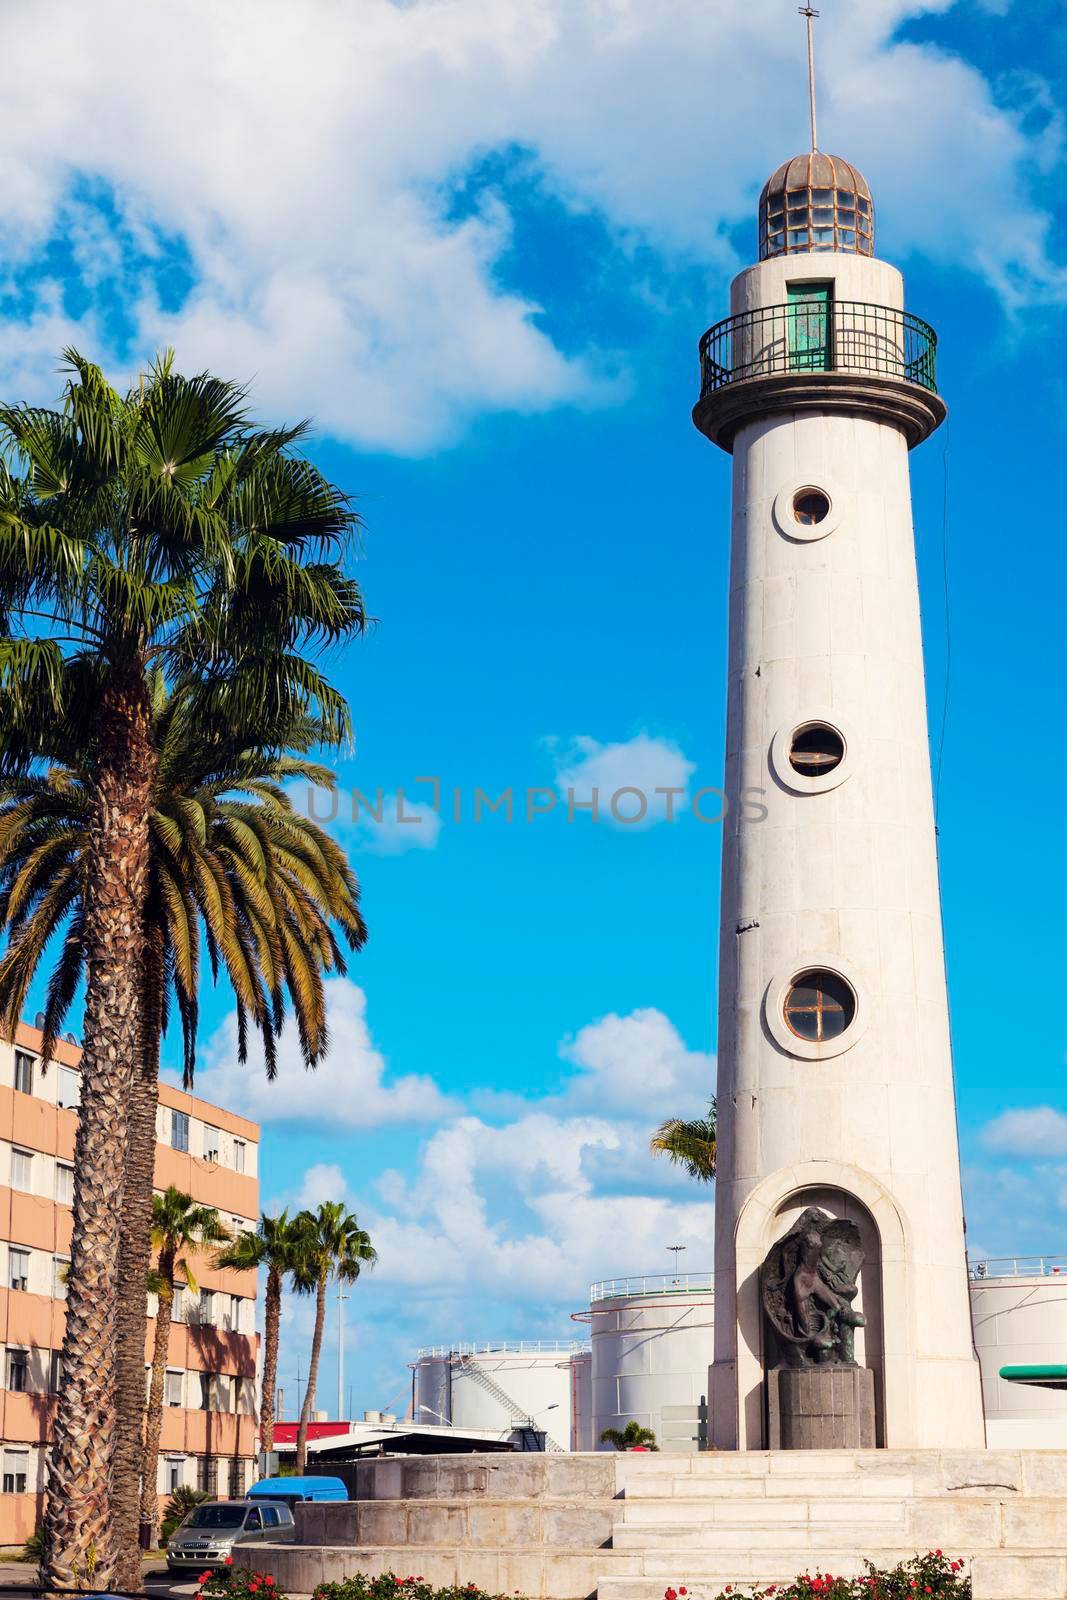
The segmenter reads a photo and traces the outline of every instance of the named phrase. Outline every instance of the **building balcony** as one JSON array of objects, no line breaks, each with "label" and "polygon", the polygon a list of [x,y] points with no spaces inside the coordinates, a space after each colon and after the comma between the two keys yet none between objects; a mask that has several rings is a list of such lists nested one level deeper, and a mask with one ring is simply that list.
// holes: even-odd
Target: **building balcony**
[{"label": "building balcony", "polygon": [[862,302],[799,300],[742,312],[713,325],[700,340],[701,390],[693,415],[697,429],[729,451],[739,427],[763,415],[806,409],[868,414],[902,428],[910,446],[922,441],[943,419],[947,411],[936,387],[936,334],[928,322],[900,309]]}]

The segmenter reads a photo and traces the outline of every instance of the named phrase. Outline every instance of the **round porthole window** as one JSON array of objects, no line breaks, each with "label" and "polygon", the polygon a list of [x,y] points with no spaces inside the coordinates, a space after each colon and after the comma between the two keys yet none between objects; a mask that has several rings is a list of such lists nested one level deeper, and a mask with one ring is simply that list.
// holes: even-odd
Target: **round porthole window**
[{"label": "round porthole window", "polygon": [[813,527],[824,521],[830,512],[831,504],[829,497],[820,489],[812,487],[804,487],[793,496],[793,515],[795,522],[804,527]]},{"label": "round porthole window", "polygon": [[797,1038],[816,1044],[838,1038],[849,1028],[856,1014],[856,997],[849,983],[841,975],[825,969],[810,969],[797,975],[789,985],[785,996],[783,1010],[786,1025]]},{"label": "round porthole window", "polygon": [[793,732],[788,755],[789,763],[793,771],[807,777],[818,778],[840,766],[845,756],[845,746],[843,738],[837,730],[825,724],[814,722],[800,727]]},{"label": "round porthole window", "polygon": [[849,491],[813,463],[801,471],[811,472],[819,481],[813,482],[811,477],[797,475],[779,486],[774,495],[772,506],[772,520],[778,532],[792,542],[803,544],[820,540],[835,531],[847,516],[851,502]]}]

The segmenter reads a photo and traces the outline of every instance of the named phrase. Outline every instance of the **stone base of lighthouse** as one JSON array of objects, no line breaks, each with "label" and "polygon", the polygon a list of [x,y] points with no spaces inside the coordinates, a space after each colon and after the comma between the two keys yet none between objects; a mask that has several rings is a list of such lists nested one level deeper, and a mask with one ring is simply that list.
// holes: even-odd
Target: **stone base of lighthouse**
[{"label": "stone base of lighthouse", "polygon": [[977,1600],[1062,1600],[1067,1587],[1067,1451],[832,1451],[675,1454],[477,1455],[385,1458],[358,1464],[358,1502],[295,1507],[297,1544],[262,1546],[255,1563],[291,1595],[310,1594],[320,1584],[357,1574],[414,1573],[439,1586],[476,1584],[487,1591],[559,1600],[662,1600],[665,1587],[685,1585],[695,1600],[718,1593],[728,1584],[781,1584],[804,1572],[862,1573],[864,1557],[882,1567],[935,1547],[965,1560]]}]

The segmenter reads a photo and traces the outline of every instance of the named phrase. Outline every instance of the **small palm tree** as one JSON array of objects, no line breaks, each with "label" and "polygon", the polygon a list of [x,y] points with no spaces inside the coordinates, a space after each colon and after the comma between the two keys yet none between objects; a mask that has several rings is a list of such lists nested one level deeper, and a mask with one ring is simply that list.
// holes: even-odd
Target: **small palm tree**
[{"label": "small palm tree", "polygon": [[715,1177],[717,1146],[717,1102],[712,1098],[707,1117],[691,1120],[669,1119],[660,1125],[650,1141],[650,1150],[653,1155],[666,1155],[672,1164],[679,1165],[695,1180],[706,1182]]},{"label": "small palm tree", "polygon": [[316,1295],[316,1313],[310,1362],[297,1439],[296,1472],[302,1474],[306,1466],[308,1425],[314,1404],[318,1370],[327,1305],[327,1293],[330,1282],[351,1283],[357,1281],[363,1265],[373,1265],[378,1258],[369,1236],[359,1225],[356,1216],[347,1212],[341,1202],[322,1202],[316,1212],[303,1211],[294,1219],[292,1281],[297,1292]]},{"label": "small palm tree", "polygon": [[195,1277],[186,1252],[229,1241],[231,1237],[215,1209],[195,1204],[191,1197],[170,1186],[163,1194],[154,1196],[151,1240],[158,1259],[152,1285],[158,1297],[149,1401],[146,1418],[142,1476],[141,1521],[154,1541],[159,1519],[157,1483],[158,1456],[164,1401],[164,1387],[176,1278],[180,1272],[192,1293],[198,1292]]},{"label": "small palm tree", "polygon": [[175,1530],[196,1507],[211,1498],[206,1491],[187,1485],[179,1485],[172,1492],[164,1509],[160,1534],[160,1542],[163,1546]]},{"label": "small palm tree", "polygon": [[285,1210],[277,1216],[261,1215],[256,1232],[240,1232],[227,1247],[217,1253],[214,1259],[214,1266],[242,1271],[256,1271],[265,1265],[267,1274],[264,1308],[264,1346],[260,1435],[261,1449],[267,1453],[272,1450],[280,1329],[281,1302],[284,1279],[294,1266],[294,1225]]},{"label": "small palm tree", "polygon": [[654,1431],[643,1427],[635,1420],[631,1420],[623,1430],[612,1428],[604,1429],[600,1436],[601,1443],[610,1443],[616,1450],[623,1451],[639,1447],[654,1451],[659,1449]]}]

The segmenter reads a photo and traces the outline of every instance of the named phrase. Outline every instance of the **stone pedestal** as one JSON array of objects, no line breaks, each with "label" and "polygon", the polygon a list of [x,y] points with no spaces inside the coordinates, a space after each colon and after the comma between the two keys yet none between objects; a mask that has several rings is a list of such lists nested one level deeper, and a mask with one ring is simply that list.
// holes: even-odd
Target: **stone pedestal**
[{"label": "stone pedestal", "polygon": [[875,1444],[874,1370],[859,1367],[828,1366],[811,1368],[778,1368],[767,1373],[768,1447],[772,1450],[873,1448]]}]

